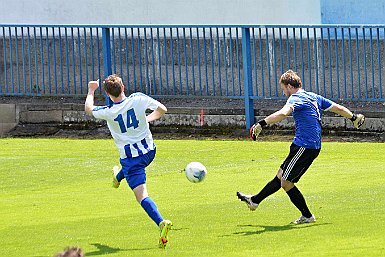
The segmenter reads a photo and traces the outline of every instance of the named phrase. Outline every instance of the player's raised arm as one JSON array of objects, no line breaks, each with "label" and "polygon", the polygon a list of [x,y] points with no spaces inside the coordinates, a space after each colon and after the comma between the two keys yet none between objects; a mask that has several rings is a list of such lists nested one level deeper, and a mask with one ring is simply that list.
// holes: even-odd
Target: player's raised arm
[{"label": "player's raised arm", "polygon": [[94,93],[99,86],[99,80],[95,81],[90,81],[88,84],[88,92],[85,103],[85,112],[90,115],[92,115],[92,111],[94,108]]}]

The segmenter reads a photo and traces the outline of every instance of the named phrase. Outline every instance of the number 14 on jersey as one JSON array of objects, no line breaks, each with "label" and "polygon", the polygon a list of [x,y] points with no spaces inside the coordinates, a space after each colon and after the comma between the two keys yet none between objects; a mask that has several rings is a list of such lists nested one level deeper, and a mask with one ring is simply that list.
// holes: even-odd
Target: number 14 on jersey
[{"label": "number 14 on jersey", "polygon": [[122,133],[126,133],[128,128],[132,127],[135,129],[138,127],[139,123],[139,122],[134,111],[134,109],[129,109],[126,114],[127,116],[127,124],[124,123],[123,116],[124,115],[120,114],[113,120],[118,122],[120,129]]}]

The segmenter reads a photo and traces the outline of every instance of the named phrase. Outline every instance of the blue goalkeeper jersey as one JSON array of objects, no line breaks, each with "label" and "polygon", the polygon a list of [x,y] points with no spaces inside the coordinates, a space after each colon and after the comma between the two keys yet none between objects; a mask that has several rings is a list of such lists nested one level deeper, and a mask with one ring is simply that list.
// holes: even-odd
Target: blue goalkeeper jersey
[{"label": "blue goalkeeper jersey", "polygon": [[333,105],[333,101],[311,92],[300,89],[297,93],[291,95],[288,99],[286,105],[289,105],[293,110],[292,114],[295,122],[295,126],[296,130],[294,140],[293,138],[293,143],[304,148],[317,149],[321,149],[321,138],[322,128],[321,123],[322,115],[322,111],[330,109]]}]

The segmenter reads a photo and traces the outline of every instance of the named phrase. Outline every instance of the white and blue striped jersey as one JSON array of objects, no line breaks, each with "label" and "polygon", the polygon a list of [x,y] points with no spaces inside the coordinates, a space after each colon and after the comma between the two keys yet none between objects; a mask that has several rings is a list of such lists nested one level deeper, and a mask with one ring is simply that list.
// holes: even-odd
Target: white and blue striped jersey
[{"label": "white and blue striped jersey", "polygon": [[100,119],[106,120],[109,129],[119,151],[121,160],[122,159],[135,157],[143,155],[150,151],[155,149],[155,147],[149,125],[146,119],[146,109],[156,110],[159,107],[160,103],[154,99],[142,93],[133,93],[128,97],[121,101],[108,106],[96,106],[92,111],[94,117]]},{"label": "white and blue striped jersey", "polygon": [[296,130],[294,140],[293,138],[293,143],[304,148],[317,149],[321,149],[321,138],[322,126],[321,128],[322,111],[330,109],[334,103],[332,101],[317,94],[300,89],[300,90],[290,96],[287,101],[286,105],[288,105],[293,108],[293,113],[292,113],[295,123]]}]

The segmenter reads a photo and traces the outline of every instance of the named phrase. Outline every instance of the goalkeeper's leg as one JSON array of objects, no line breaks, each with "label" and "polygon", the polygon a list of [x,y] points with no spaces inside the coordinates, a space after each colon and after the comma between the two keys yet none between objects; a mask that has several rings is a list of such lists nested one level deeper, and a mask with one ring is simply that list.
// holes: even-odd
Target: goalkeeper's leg
[{"label": "goalkeeper's leg", "polygon": [[290,190],[286,191],[291,201],[297,208],[305,218],[311,218],[312,216],[312,214],[309,209],[306,203],[305,199],[302,194],[296,186],[293,186]]},{"label": "goalkeeper's leg", "polygon": [[237,195],[238,199],[246,203],[250,210],[254,211],[258,207],[259,203],[263,201],[268,196],[273,194],[278,191],[281,187],[281,181],[276,175],[272,180],[267,183],[266,185],[258,194],[254,195],[247,195],[241,192],[237,192]]},{"label": "goalkeeper's leg", "polygon": [[[290,152],[288,156],[285,160],[281,166],[281,169],[278,175],[279,178],[281,178],[281,185],[288,195],[291,201],[300,211],[303,217],[307,219],[314,218],[311,213],[302,194],[295,185],[294,183],[298,182],[302,176],[307,170],[310,166],[314,160],[319,155],[320,149],[309,149],[292,144]],[[298,224],[299,220],[296,224]]]},{"label": "goalkeeper's leg", "polygon": [[261,201],[270,195],[276,192],[280,189],[281,185],[280,179],[276,176],[274,179],[267,183],[265,187],[257,194],[253,196],[251,195],[247,195],[241,192],[237,192],[237,198],[246,203],[250,210],[255,211]]},{"label": "goalkeeper's leg", "polygon": [[251,197],[252,202],[258,204],[266,198],[271,195],[278,191],[281,187],[281,182],[280,180],[276,175],[271,181],[267,183],[263,189],[257,194]]},{"label": "goalkeeper's leg", "polygon": [[282,180],[282,188],[285,190],[291,201],[297,208],[305,218],[309,218],[312,217],[312,213],[310,211],[302,194],[299,190],[294,184],[295,183],[286,180]]}]

